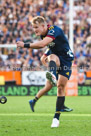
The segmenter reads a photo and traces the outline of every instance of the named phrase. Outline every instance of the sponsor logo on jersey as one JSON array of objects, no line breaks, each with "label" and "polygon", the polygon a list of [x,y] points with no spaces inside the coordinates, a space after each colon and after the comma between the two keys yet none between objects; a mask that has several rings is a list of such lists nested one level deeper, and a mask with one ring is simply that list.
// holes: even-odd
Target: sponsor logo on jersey
[{"label": "sponsor logo on jersey", "polygon": [[50,47],[54,47],[56,45],[54,44],[56,43],[52,42],[48,44],[49,49]]},{"label": "sponsor logo on jersey", "polygon": [[54,29],[54,26],[50,26],[49,29],[49,30]]},{"label": "sponsor logo on jersey", "polygon": [[69,52],[68,50],[67,55],[70,55],[68,56],[73,57],[73,54],[71,50],[69,48]]},{"label": "sponsor logo on jersey", "polygon": [[65,74],[69,76],[69,72],[68,72]]},{"label": "sponsor logo on jersey", "polygon": [[54,35],[54,31],[55,32],[53,29],[49,31],[48,34],[49,35]]}]

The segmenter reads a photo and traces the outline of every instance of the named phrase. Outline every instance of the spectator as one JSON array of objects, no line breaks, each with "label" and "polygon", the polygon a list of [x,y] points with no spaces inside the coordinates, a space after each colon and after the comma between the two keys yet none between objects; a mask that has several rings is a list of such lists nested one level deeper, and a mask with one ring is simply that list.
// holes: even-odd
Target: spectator
[{"label": "spectator", "polygon": [[[69,23],[68,25],[69,17],[69,0],[25,0],[27,1],[21,0],[15,0],[17,1],[11,0],[0,0],[0,44],[15,44],[17,40],[22,40],[25,42],[32,41],[36,41],[36,37],[32,29],[30,21],[34,16],[39,15],[44,16],[50,25],[54,24],[59,26],[63,29],[65,34],[69,39]],[[91,2],[88,0],[75,0],[74,3],[74,14],[73,12],[74,18],[74,49],[75,59],[75,63],[78,63],[78,65],[81,65],[81,61],[82,59],[85,61],[82,61],[83,65],[88,67],[88,69],[91,69],[91,57],[87,55],[88,51],[86,47],[88,43],[91,43]],[[1,57],[4,53],[8,56],[8,60],[5,60],[4,61],[2,57],[2,62],[3,64],[3,60],[6,66],[10,64],[10,61],[12,65],[12,61],[11,57],[18,59],[21,61],[21,65],[24,66],[32,66],[38,64],[39,66],[41,65],[39,57],[44,53],[40,50],[36,51],[32,50],[31,53],[26,51],[25,51],[21,53],[21,48],[20,50],[11,52],[14,54],[8,54],[8,49],[3,52],[3,48],[1,51]],[[33,61],[36,60],[36,62]]]}]

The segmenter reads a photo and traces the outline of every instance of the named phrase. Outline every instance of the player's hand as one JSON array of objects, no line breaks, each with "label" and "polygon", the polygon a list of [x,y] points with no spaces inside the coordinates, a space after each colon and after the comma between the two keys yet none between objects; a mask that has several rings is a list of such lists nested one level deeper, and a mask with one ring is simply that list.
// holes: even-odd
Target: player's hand
[{"label": "player's hand", "polygon": [[24,46],[24,42],[20,41],[19,41],[15,44],[17,44],[17,48],[23,48]]}]

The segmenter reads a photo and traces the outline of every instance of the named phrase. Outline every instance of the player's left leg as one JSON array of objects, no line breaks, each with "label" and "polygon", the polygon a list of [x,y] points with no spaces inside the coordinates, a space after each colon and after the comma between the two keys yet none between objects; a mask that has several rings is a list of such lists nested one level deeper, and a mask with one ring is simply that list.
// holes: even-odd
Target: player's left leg
[{"label": "player's left leg", "polygon": [[62,108],[64,104],[65,98],[65,87],[67,83],[68,79],[68,78],[62,75],[59,75],[58,81],[57,84],[57,97],[56,106],[56,110],[52,123],[51,127],[53,128],[54,127],[59,127],[59,123],[60,111]]}]

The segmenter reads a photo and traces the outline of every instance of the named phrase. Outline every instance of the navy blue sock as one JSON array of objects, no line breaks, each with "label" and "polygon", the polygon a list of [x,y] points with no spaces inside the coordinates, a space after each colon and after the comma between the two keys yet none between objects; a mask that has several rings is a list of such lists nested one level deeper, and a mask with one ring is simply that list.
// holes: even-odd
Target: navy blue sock
[{"label": "navy blue sock", "polygon": [[34,103],[37,102],[38,98],[39,97],[36,97],[33,99]]},{"label": "navy blue sock", "polygon": [[56,63],[54,61],[50,61],[49,64],[49,71],[56,76],[56,69],[57,71],[56,67]]},{"label": "navy blue sock", "polygon": [[56,106],[56,111],[54,117],[55,119],[56,117],[59,121],[60,114],[60,111],[62,108],[64,104],[65,98],[65,96],[59,96],[61,97],[57,97]]},{"label": "navy blue sock", "polygon": [[62,107],[61,108],[62,110],[65,106],[65,95],[64,98],[64,103]]}]

